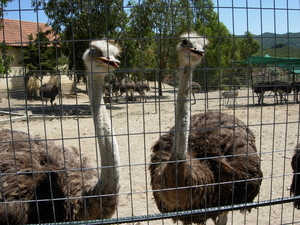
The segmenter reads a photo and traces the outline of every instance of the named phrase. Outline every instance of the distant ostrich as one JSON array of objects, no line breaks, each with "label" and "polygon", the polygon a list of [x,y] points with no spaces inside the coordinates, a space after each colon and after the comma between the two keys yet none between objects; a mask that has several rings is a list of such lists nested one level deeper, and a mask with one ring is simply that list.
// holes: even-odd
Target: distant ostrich
[{"label": "distant ostrich", "polygon": [[0,224],[12,224],[41,223],[109,218],[113,215],[117,207],[119,186],[119,158],[118,147],[103,100],[102,84],[105,75],[116,68],[119,61],[115,59],[119,52],[118,48],[104,40],[91,42],[89,49],[84,52],[83,59],[88,70],[88,91],[93,117],[94,126],[100,152],[102,169],[100,175],[98,169],[93,169],[84,156],[81,161],[79,155],[67,149],[59,147],[50,142],[33,138],[22,132],[6,130],[0,131],[0,167],[1,171],[0,190]]},{"label": "distant ostrich", "polygon": [[273,85],[273,90],[271,90],[275,93],[276,101],[277,105],[278,103],[278,98],[277,93],[279,94],[280,98],[280,104],[284,103],[283,102],[283,98],[286,103],[287,103],[287,98],[284,98],[283,96],[285,93],[286,97],[290,92],[291,94],[292,89],[292,85],[290,83],[283,81],[276,80],[272,82],[271,81],[271,85]]},{"label": "distant ostrich", "polygon": [[266,91],[272,91],[272,83],[268,81],[265,81],[261,82],[256,83],[258,84],[253,85],[253,92],[257,95],[258,99],[258,104],[264,104],[264,95]]},{"label": "distant ostrich", "polygon": [[[260,163],[255,144],[255,137],[251,130],[241,121],[233,116],[220,112],[208,112],[190,117],[189,85],[192,78],[192,68],[199,64],[204,56],[203,46],[208,42],[195,32],[182,34],[182,39],[177,48],[181,71],[179,78],[179,85],[176,104],[175,125],[167,134],[161,136],[152,148],[151,163],[149,167],[154,198],[158,209],[163,213],[222,206],[251,202],[259,192],[262,175],[260,168]],[[213,214],[195,215],[173,218],[174,222],[179,219],[185,224],[197,223],[204,224],[206,220],[210,218],[214,220],[216,224],[226,224],[228,212],[221,213],[217,212]]]},{"label": "distant ostrich", "polygon": [[196,100],[195,95],[196,92],[200,92],[201,90],[201,85],[196,82],[191,82],[191,92],[193,96],[194,100],[194,103],[192,104],[196,104]]},{"label": "distant ostrich", "polygon": [[[300,144],[297,144],[297,146],[295,148],[294,154],[291,161],[291,164],[294,175],[293,176],[292,183],[290,188],[290,192],[291,196],[296,196],[300,195]],[[300,209],[300,199],[295,199],[294,203],[294,207],[298,209]]]},{"label": "distant ostrich", "polygon": [[56,85],[48,84],[43,84],[40,88],[40,93],[39,93],[42,98],[42,102],[44,100],[46,101],[46,105],[47,107],[47,102],[49,99],[52,107],[53,105],[53,101],[54,101],[56,96],[59,94],[59,90],[57,86]]},{"label": "distant ostrich", "polygon": [[112,97],[115,96],[116,102],[118,102],[118,98],[120,87],[120,83],[117,82],[110,84],[106,82],[107,83],[103,84],[103,92],[105,95],[104,99],[105,103],[110,102],[112,102]]},{"label": "distant ostrich", "polygon": [[116,102],[118,102],[118,98],[120,89],[120,83],[118,82],[114,82],[112,85],[111,91],[112,89],[112,95],[115,96],[116,100]]},{"label": "distant ostrich", "polygon": [[103,84],[103,92],[105,95],[109,95],[110,91],[111,93],[111,88],[109,82],[108,84],[107,82]]},{"label": "distant ostrich", "polygon": [[276,81],[268,81],[258,82],[257,84],[253,85],[253,92],[257,94],[258,98],[258,104],[263,104],[264,95],[266,91],[269,91],[274,92],[274,96],[276,99],[276,104],[278,104],[278,97],[277,93],[278,93],[280,97],[280,101],[281,105],[283,102],[283,98],[287,103],[287,99],[283,97],[284,94],[288,94],[291,93],[292,89],[292,85],[290,83],[282,81],[274,80]]},{"label": "distant ostrich", "polygon": [[291,83],[292,89],[294,93],[294,101],[299,102],[299,97],[298,97],[300,90],[300,82],[298,81],[294,82]]},{"label": "distant ostrich", "polygon": [[148,91],[146,92],[150,91],[150,89],[149,85],[145,82],[139,82],[135,83],[135,92],[138,92],[140,96],[140,103],[142,98],[147,102],[147,99],[145,95],[145,91]]},{"label": "distant ostrich", "polygon": [[129,76],[127,74],[126,76],[122,81],[119,87],[120,89],[120,95],[121,97],[123,93],[126,93],[126,97],[128,101],[128,93],[130,93],[131,99],[133,102],[134,100],[134,95],[135,85],[133,81],[131,81]]},{"label": "distant ostrich", "polygon": [[104,102],[106,103],[110,103],[112,99],[111,98],[111,89],[110,84],[106,82],[106,83],[103,84],[103,88],[102,91],[105,96],[103,96]]}]

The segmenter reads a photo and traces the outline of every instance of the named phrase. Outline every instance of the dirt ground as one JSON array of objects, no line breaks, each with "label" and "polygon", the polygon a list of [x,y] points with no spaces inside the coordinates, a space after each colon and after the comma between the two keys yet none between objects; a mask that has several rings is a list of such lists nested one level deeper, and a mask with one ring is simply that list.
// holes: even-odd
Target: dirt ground
[{"label": "dirt ground", "polygon": [[[110,114],[119,145],[121,162],[121,178],[120,201],[115,217],[122,217],[135,216],[159,213],[152,197],[148,167],[151,146],[158,138],[161,132],[168,131],[174,124],[174,91],[172,87],[165,86],[163,90],[163,97],[158,98],[154,87],[146,94],[148,102],[140,103],[138,95],[136,102],[126,102],[125,97],[121,97],[119,103],[106,104]],[[299,104],[293,103],[293,96],[289,95],[289,104],[274,104],[274,98],[266,93],[265,106],[253,105],[253,98],[252,91],[247,89],[239,89],[236,102],[220,99],[221,92],[196,93],[197,103],[191,106],[192,114],[205,112],[205,110],[220,110],[234,115],[246,123],[255,134],[258,151],[261,155],[261,164],[264,177],[260,193],[254,201],[262,201],[290,196],[289,189],[292,178],[292,172],[290,164],[293,149],[298,139],[299,129]],[[75,146],[91,158],[97,166],[93,126],[89,106],[88,97],[84,92],[76,95],[66,95],[56,99],[57,106],[44,108],[40,100],[31,100],[27,101],[20,99],[3,100],[0,104],[0,111],[7,111],[10,107],[11,115],[0,113],[0,127],[29,132],[33,136],[39,136],[55,141],[58,145]],[[300,213],[292,207],[292,203],[253,208],[251,213],[242,214],[238,211],[229,212],[228,224],[292,224],[300,221]],[[173,224],[172,220],[167,219],[148,222],[132,223],[134,224]],[[214,224],[211,220],[206,224]]]}]

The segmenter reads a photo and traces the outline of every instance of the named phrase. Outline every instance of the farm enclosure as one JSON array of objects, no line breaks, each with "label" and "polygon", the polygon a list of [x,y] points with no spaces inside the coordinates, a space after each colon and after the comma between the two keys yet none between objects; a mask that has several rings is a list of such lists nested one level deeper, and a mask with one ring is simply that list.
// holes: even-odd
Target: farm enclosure
[{"label": "farm enclosure", "polygon": [[[149,98],[147,104],[138,102],[126,104],[123,98],[119,104],[106,105],[111,115],[120,149],[121,167],[121,178],[120,201],[115,217],[121,217],[148,215],[159,213],[153,199],[148,169],[150,152],[151,147],[161,134],[156,131],[166,132],[174,123],[174,94],[171,87],[165,85],[164,97],[155,102],[153,84],[151,91],[146,94]],[[292,178],[292,172],[290,164],[291,158],[298,139],[299,125],[299,105],[292,102],[288,104],[276,105],[272,104],[273,98],[268,98],[264,106],[252,106],[252,92],[242,88],[239,92],[236,105],[223,106],[219,90],[207,93],[196,93],[197,103],[192,106],[192,114],[205,111],[205,95],[209,98],[209,110],[220,110],[234,115],[246,123],[255,134],[258,151],[261,157],[261,165],[264,176],[260,193],[254,202],[282,198],[290,196],[289,190]],[[66,110],[71,107],[80,107],[86,111],[87,118],[81,118],[81,115],[74,115],[70,118],[57,117],[55,118],[35,119],[3,124],[2,128],[20,130],[25,132],[29,131],[33,137],[38,136],[43,139],[52,140],[58,145],[63,145],[69,148],[73,146],[80,148],[83,154],[87,154],[92,161],[96,159],[95,141],[91,115],[88,108],[88,98],[86,94],[80,92],[76,98],[63,97],[61,102],[67,113],[73,110]],[[295,223],[300,220],[299,215],[292,203],[253,208],[251,213],[242,214],[238,211],[229,212],[228,224],[264,224],[268,223],[279,224]],[[12,99],[10,103],[14,112],[22,114],[26,112],[24,100],[18,100]],[[31,113],[37,111],[41,111],[41,101],[31,101],[26,103],[28,116],[39,116]],[[174,224],[170,218],[139,223],[142,224]],[[4,99],[2,111],[8,102]],[[160,105],[157,111],[155,104]],[[210,220],[207,224],[214,224]],[[46,110],[51,113],[51,108]]]},{"label": "farm enclosure", "polygon": [[[177,224],[254,224],[291,224],[300,222],[299,214],[295,206],[299,197],[289,195],[299,185],[291,186],[292,180],[297,174],[291,167],[294,151],[299,139],[299,101],[294,100],[293,91],[299,92],[300,56],[300,37],[299,28],[294,21],[299,21],[300,2],[287,0],[261,1],[221,1],[213,0],[197,1],[169,0],[163,1],[145,0],[141,1],[103,0],[34,0],[29,7],[21,0],[10,1],[2,0],[1,50],[0,72],[2,100],[0,104],[0,224],[46,223],[112,224],[129,223],[134,225],[159,224],[173,224],[172,218]],[[20,21],[28,10],[31,14],[29,18],[34,22]],[[5,19],[13,12],[19,13],[15,19]],[[11,3],[19,3],[12,9],[5,8]],[[14,23],[14,29],[10,28],[5,21]],[[241,214],[238,209],[253,211]],[[40,25],[50,28],[45,31],[41,29]],[[12,70],[11,66],[17,66],[17,72]],[[264,59],[254,63],[255,58]],[[26,24],[34,25],[29,30]],[[51,106],[46,104],[51,98]],[[277,96],[284,97],[277,101]]]}]

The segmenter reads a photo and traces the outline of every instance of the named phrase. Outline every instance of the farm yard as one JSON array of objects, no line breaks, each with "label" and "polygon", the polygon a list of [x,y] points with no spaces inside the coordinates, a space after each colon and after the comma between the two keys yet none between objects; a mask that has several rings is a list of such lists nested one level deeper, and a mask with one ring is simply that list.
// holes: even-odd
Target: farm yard
[{"label": "farm yard", "polygon": [[[158,97],[151,82],[151,90],[146,92],[147,102],[139,102],[139,95],[135,94],[137,102],[126,101],[124,94],[119,100],[119,103],[107,103],[106,107],[109,112],[119,146],[120,156],[121,179],[120,200],[117,211],[112,218],[155,214],[159,213],[154,201],[150,185],[150,178],[148,168],[151,151],[151,147],[161,134],[169,130],[174,124],[174,105],[175,91],[173,87],[167,85],[163,85],[163,97]],[[217,110],[231,114],[242,120],[255,133],[258,152],[261,159],[261,166],[263,173],[263,179],[260,192],[254,201],[263,201],[281,198],[290,196],[290,187],[292,179],[291,159],[298,140],[299,128],[299,105],[293,101],[293,94],[288,94],[288,104],[274,104],[273,94],[265,93],[264,105],[257,105],[257,97],[253,94],[251,89],[242,88],[237,90],[239,95],[235,99],[222,99],[222,91],[214,91],[203,93],[196,93],[196,104],[191,106],[191,115],[208,111]],[[52,140],[58,145],[63,145],[68,148],[75,147],[80,149],[82,153],[90,158],[96,168],[100,162],[95,160],[98,154],[95,142],[93,123],[87,94],[82,92],[75,95],[65,95],[55,99],[56,107],[43,107],[41,100],[31,100],[25,101],[21,99],[4,99],[0,106],[0,111],[11,111],[11,115],[2,113],[0,117],[1,128],[5,128],[27,132],[34,137],[38,136],[43,139]],[[293,207],[293,203],[288,203],[254,208],[249,212],[242,214],[238,211],[229,212],[228,224],[292,224],[300,221],[300,213]],[[131,224],[173,224],[172,219],[160,219],[162,220],[136,222]],[[209,220],[206,224],[213,224],[213,220]]]}]

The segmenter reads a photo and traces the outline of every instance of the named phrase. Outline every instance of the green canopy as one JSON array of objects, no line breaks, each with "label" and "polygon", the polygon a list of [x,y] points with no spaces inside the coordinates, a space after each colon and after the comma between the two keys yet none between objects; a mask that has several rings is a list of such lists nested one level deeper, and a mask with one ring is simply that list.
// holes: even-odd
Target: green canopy
[{"label": "green canopy", "polygon": [[237,63],[250,64],[271,64],[279,66],[299,67],[300,67],[300,58],[287,58],[271,57],[267,54],[264,56],[251,56],[246,59],[247,60],[241,61],[233,61]]}]

